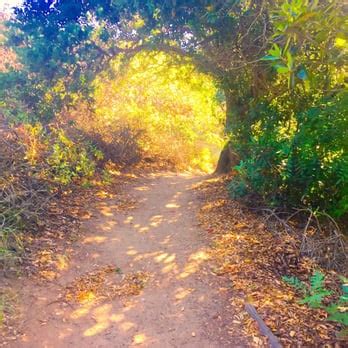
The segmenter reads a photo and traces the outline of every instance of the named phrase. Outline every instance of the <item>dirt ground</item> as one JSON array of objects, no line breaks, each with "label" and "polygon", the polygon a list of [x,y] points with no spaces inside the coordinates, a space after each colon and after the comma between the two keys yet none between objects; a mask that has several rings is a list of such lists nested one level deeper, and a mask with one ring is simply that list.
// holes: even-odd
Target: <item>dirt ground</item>
[{"label": "dirt ground", "polygon": [[[209,243],[204,233],[199,227],[196,220],[197,204],[192,186],[205,178],[182,174],[161,173],[148,175],[129,185],[128,191],[137,203],[134,209],[120,211],[113,200],[107,199],[97,203],[92,213],[92,217],[83,224],[82,240],[76,241],[74,256],[53,282],[26,280],[21,290],[24,316],[21,339],[11,343],[11,347],[167,347],[243,347],[248,345],[239,328],[231,326],[233,311],[230,307],[226,292],[226,281],[212,274],[212,262],[208,260],[207,250]],[[75,278],[106,265],[117,266],[123,274],[142,271],[149,275],[149,280],[139,295],[70,304],[61,297],[64,290]]]}]

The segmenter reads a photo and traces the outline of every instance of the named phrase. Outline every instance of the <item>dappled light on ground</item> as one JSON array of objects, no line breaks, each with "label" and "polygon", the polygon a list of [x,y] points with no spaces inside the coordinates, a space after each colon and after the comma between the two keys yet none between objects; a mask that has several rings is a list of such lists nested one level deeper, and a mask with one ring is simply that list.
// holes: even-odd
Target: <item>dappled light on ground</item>
[{"label": "dappled light on ground", "polygon": [[218,347],[220,341],[209,328],[217,324],[219,319],[209,319],[210,315],[219,318],[216,314],[215,292],[220,291],[211,285],[205,263],[209,258],[206,248],[198,230],[194,223],[194,209],[190,189],[199,179],[186,175],[169,174],[161,177],[154,175],[142,181],[140,185],[135,184],[130,193],[138,201],[136,209],[120,209],[115,198],[98,203],[90,218],[83,225],[84,235],[80,249],[76,256],[57,278],[63,288],[56,289],[56,299],[47,296],[41,303],[50,303],[52,314],[36,308],[34,317],[28,326],[23,341],[23,346],[34,347],[35,335],[40,326],[40,320],[45,322],[45,339],[42,346],[51,347],[49,337],[55,337],[56,341],[53,347],[66,347],[80,345],[97,345],[101,347],[109,347],[112,342],[118,342],[119,346],[167,347],[175,344],[181,346],[194,346],[198,345]]},{"label": "dappled light on ground", "polygon": [[93,237],[88,237],[83,240],[83,243],[101,243],[105,242],[107,238],[104,236],[97,236]]},{"label": "dappled light on ground", "polygon": [[136,344],[141,344],[146,343],[146,340],[147,338],[145,334],[138,334],[134,336],[133,341]]},{"label": "dappled light on ground", "polygon": [[202,250],[198,250],[200,251],[194,253],[190,256],[188,261],[183,270],[179,275],[178,278],[181,279],[188,277],[194,273],[198,271],[201,263],[208,260],[209,258],[206,252]]}]

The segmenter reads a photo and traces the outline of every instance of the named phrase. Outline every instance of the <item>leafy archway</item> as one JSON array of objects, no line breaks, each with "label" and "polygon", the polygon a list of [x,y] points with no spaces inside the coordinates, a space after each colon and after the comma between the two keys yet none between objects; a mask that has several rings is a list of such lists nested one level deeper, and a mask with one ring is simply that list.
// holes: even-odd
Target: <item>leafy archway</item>
[{"label": "leafy archway", "polygon": [[[268,200],[276,203],[301,204],[327,209],[341,216],[347,209],[347,147],[344,81],[344,66],[347,44],[343,35],[344,25],[343,5],[339,1],[329,0],[319,2],[306,0],[276,1],[261,0],[249,1],[171,0],[124,1],[98,0],[26,0],[8,24],[8,43],[16,52],[24,68],[20,71],[12,71],[1,79],[3,100],[21,100],[9,111],[18,115],[28,114],[32,117],[49,118],[63,108],[70,107],[78,98],[91,99],[92,82],[98,73],[106,69],[116,55],[126,59],[143,50],[161,50],[183,58],[190,57],[200,69],[212,75],[226,96],[226,132],[231,137],[225,152],[230,159],[230,147],[236,154],[236,161],[240,161],[239,178],[231,185],[232,195],[241,195],[254,190]],[[337,123],[341,130],[338,135],[333,135]],[[229,170],[231,162],[227,160],[226,165]],[[328,117],[334,113],[336,118]]]}]

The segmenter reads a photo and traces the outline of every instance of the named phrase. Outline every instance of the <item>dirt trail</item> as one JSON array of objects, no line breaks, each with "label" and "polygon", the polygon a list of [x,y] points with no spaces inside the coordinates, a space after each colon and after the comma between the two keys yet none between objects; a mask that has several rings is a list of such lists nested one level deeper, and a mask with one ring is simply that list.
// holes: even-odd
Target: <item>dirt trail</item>
[{"label": "dirt trail", "polygon": [[[85,231],[82,242],[76,242],[76,254],[69,267],[55,282],[42,285],[35,283],[28,284],[24,290],[28,302],[26,310],[23,339],[11,345],[15,347],[171,347],[236,347],[245,346],[235,332],[233,341],[227,333],[228,329],[224,322],[227,301],[218,279],[210,274],[206,251],[208,242],[195,221],[195,214],[197,207],[191,187],[204,178],[186,175],[166,174],[161,173],[140,179],[129,187],[129,191],[138,202],[137,208],[120,213],[112,200],[106,200],[99,204],[93,216],[83,227]],[[150,272],[151,278],[140,295],[107,301],[98,304],[72,305],[56,300],[64,287],[76,277],[99,266],[115,264],[125,273],[139,271]]]}]

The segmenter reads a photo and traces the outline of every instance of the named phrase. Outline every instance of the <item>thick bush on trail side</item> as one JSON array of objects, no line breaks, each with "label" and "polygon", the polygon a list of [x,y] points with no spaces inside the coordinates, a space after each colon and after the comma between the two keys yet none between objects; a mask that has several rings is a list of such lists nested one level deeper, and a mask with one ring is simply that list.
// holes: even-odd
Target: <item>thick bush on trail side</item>
[{"label": "thick bush on trail side", "polygon": [[0,262],[6,270],[6,265],[17,258],[23,248],[22,242],[23,232],[27,231],[34,232],[38,230],[48,204],[55,193],[63,187],[73,183],[86,183],[93,178],[98,164],[103,157],[102,152],[94,146],[79,137],[68,136],[66,131],[61,128],[53,127],[46,129],[40,124],[31,125],[27,124],[10,128],[3,119],[0,119],[0,130]]},{"label": "thick bush on trail side", "polygon": [[49,175],[51,175],[53,180],[64,185],[70,184],[75,179],[85,179],[92,178],[96,169],[96,165],[95,161],[103,158],[102,152],[88,144],[82,142],[72,141],[61,128],[54,131],[53,141],[48,150],[47,164],[49,165]]},{"label": "thick bush on trail side", "polygon": [[45,168],[41,165],[32,166],[26,159],[26,150],[24,145],[19,141],[18,134],[4,125],[3,120],[1,120],[0,133],[0,268],[5,268],[23,251],[22,246],[21,232],[25,230],[33,231],[37,229],[38,224],[52,195],[48,182],[41,177],[41,173]]},{"label": "thick bush on trail side", "polygon": [[329,1],[315,2],[298,0],[275,4],[273,10],[271,45],[266,54],[261,59],[269,69],[264,88],[253,98],[244,93],[244,118],[232,126],[231,141],[242,159],[237,169],[239,174],[229,187],[232,196],[237,197],[253,191],[262,196],[266,202],[274,206],[303,207],[326,212],[335,217],[342,217],[348,213],[348,98],[345,76],[345,59],[348,53],[346,40],[342,31],[344,18],[339,3]]},{"label": "thick bush on trail side", "polygon": [[96,146],[87,140],[85,136],[76,130],[67,127],[55,126],[49,126],[45,128],[39,122],[33,125],[27,124],[16,126],[20,135],[20,140],[23,144],[25,149],[25,158],[31,165],[44,167],[41,172],[41,176],[55,184],[67,185],[75,181],[87,180],[93,177],[99,161],[103,159],[104,155]]},{"label": "thick bush on trail side", "polygon": [[236,198],[251,192],[257,192],[267,201],[274,205],[303,206],[326,211],[337,217],[344,215],[348,210],[348,119],[345,107],[348,101],[348,96],[345,92],[331,98],[324,98],[313,106],[297,114],[293,121],[293,126],[285,128],[281,120],[281,112],[275,107],[263,107],[258,109],[258,114],[267,113],[268,118],[271,113],[280,121],[275,121],[273,125],[262,123],[256,123],[248,148],[248,157],[237,166],[238,175],[234,178],[229,187],[232,196]]},{"label": "thick bush on trail side", "polygon": [[132,165],[137,163],[141,160],[142,156],[142,151],[139,145],[139,138],[142,131],[135,131],[128,127],[123,127],[110,132],[103,136],[104,131],[102,130],[99,132],[94,129],[94,133],[86,134],[86,137],[102,151],[104,161],[110,161],[115,164],[122,165]]}]

